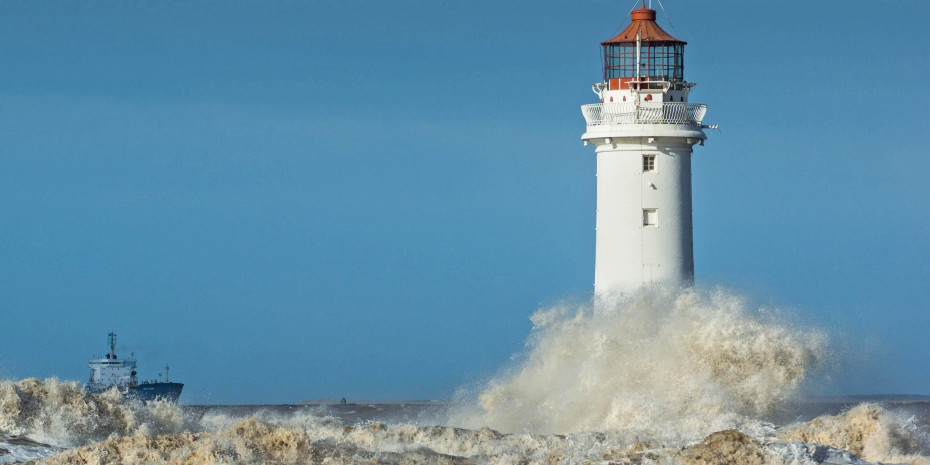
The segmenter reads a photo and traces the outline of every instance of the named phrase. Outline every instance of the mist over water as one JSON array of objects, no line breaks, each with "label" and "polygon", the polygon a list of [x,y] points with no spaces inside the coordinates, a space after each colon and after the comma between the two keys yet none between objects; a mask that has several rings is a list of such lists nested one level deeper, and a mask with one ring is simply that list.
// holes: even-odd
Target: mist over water
[{"label": "mist over water", "polygon": [[806,381],[824,365],[830,350],[824,333],[787,322],[777,311],[756,308],[739,296],[723,290],[653,289],[611,301],[557,305],[537,311],[526,351],[513,366],[470,395],[465,395],[444,414],[403,406],[402,417],[417,420],[370,420],[348,423],[332,416],[339,412],[322,408],[192,408],[163,403],[143,405],[125,400],[114,392],[98,395],[86,394],[76,382],[45,380],[0,381],[0,463],[32,459],[49,464],[123,463],[208,464],[284,463],[371,464],[558,464],[811,465],[825,463],[853,465],[879,461],[929,465],[926,425],[930,419],[930,404],[922,410],[866,404],[807,422],[776,424],[770,418],[788,409]]}]

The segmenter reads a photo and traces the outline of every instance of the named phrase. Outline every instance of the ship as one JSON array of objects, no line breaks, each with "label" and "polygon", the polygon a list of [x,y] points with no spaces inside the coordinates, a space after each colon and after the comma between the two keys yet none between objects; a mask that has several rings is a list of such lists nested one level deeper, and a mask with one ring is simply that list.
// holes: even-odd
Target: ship
[{"label": "ship", "polygon": [[144,403],[157,400],[163,400],[176,403],[180,397],[184,384],[169,381],[169,367],[165,365],[164,380],[159,379],[146,380],[139,382],[137,378],[136,361],[132,353],[128,359],[119,359],[115,352],[116,334],[110,331],[108,338],[110,350],[104,358],[92,358],[87,362],[90,369],[90,379],[84,388],[90,393],[101,393],[114,388],[126,398],[140,401]]}]

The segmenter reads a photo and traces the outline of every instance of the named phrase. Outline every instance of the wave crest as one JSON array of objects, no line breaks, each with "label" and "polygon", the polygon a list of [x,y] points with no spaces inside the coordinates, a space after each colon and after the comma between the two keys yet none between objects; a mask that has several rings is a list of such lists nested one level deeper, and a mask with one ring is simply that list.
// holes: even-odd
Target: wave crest
[{"label": "wave crest", "polygon": [[867,461],[891,463],[907,463],[915,465],[927,465],[930,461],[922,453],[927,450],[930,443],[926,434],[919,426],[913,417],[903,418],[890,412],[875,404],[860,404],[842,414],[819,417],[808,422],[795,424],[785,427],[779,434],[779,438],[784,441],[796,441],[826,445],[845,450]]}]

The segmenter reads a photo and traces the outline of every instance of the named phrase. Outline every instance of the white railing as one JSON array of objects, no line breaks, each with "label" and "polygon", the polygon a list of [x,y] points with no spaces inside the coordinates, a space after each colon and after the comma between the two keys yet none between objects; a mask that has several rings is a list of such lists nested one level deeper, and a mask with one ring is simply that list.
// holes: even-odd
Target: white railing
[{"label": "white railing", "polygon": [[612,124],[684,124],[700,126],[706,111],[706,105],[674,102],[644,102],[637,104],[625,102],[621,103],[607,103],[583,105],[581,108],[588,126],[592,126]]}]

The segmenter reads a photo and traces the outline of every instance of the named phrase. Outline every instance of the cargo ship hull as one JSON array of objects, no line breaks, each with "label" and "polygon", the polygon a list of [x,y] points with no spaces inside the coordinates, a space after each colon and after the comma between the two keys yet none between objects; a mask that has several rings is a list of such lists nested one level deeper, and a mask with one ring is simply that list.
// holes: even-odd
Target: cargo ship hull
[{"label": "cargo ship hull", "polygon": [[127,397],[145,402],[160,400],[164,400],[172,402],[177,402],[183,388],[183,383],[165,382],[160,382],[156,383],[146,383],[138,385],[135,389],[127,393]]},{"label": "cargo ship hull", "polygon": [[[181,394],[184,384],[171,382],[148,382],[132,387],[117,387],[117,389],[125,398],[147,402],[158,400],[177,402]],[[103,393],[114,386],[86,385],[87,392],[96,393]]]}]

